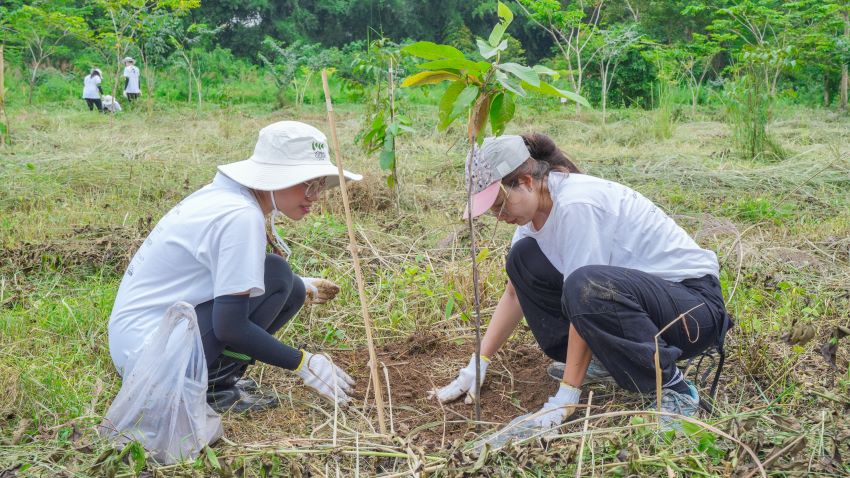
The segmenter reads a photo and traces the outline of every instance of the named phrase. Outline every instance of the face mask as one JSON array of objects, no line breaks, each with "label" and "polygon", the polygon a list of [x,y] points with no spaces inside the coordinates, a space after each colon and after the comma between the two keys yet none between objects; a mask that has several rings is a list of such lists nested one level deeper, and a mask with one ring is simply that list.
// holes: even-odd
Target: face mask
[{"label": "face mask", "polygon": [[275,201],[274,192],[270,191],[271,200],[273,208],[271,214],[271,228],[274,239],[277,247],[285,252],[286,256],[285,258],[288,259],[291,255],[291,250],[287,244],[283,240],[278,233],[276,226],[276,218],[279,213]]}]

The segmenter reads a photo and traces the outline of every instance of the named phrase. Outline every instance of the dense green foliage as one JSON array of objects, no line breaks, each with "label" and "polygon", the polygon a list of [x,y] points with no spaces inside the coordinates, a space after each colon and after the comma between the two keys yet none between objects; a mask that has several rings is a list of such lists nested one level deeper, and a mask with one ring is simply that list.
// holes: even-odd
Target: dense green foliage
[{"label": "dense green foliage", "polygon": [[[0,5],[0,29],[6,49],[8,103],[65,100],[78,96],[82,76],[95,65],[104,71],[105,91],[120,93],[120,58],[134,56],[143,73],[143,92],[149,98],[234,104],[249,102],[298,105],[315,100],[320,94],[315,72],[322,67],[336,68],[335,88],[342,94],[339,100],[362,101],[375,81],[374,73],[356,67],[375,38],[403,45],[420,40],[452,45],[466,54],[476,53],[476,40],[487,36],[491,26],[498,21],[495,2],[383,0],[287,1],[253,0],[37,0],[30,2],[11,0]],[[749,74],[759,77],[771,102],[777,99],[813,105],[846,105],[846,67],[850,53],[848,0],[697,0],[609,2],[602,0],[519,0],[506,4],[517,13],[502,62],[541,63],[562,73],[558,86],[588,98],[594,105],[656,107],[659,81],[688,91],[694,106],[711,98],[711,92],[722,92],[728,80]],[[403,59],[397,78],[408,73],[412,63]]]}]

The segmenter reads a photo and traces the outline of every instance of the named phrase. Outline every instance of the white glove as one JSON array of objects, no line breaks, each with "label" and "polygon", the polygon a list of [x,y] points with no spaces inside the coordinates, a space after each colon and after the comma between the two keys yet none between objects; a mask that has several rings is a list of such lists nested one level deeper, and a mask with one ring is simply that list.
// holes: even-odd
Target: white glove
[{"label": "white glove", "polygon": [[344,371],[333,363],[327,356],[319,354],[315,355],[302,350],[303,355],[302,362],[294,372],[303,379],[304,383],[326,398],[339,404],[346,404],[350,399],[348,394],[352,392],[355,381]]},{"label": "white glove", "polygon": [[[457,378],[446,386],[439,389],[430,391],[428,395],[429,399],[435,397],[442,403],[451,402],[466,393],[465,403],[469,404],[473,402],[476,388],[474,385],[476,372],[475,365],[475,353],[471,357],[468,365],[460,370]],[[484,382],[485,373],[490,361],[488,357],[481,355],[480,366],[480,383]]]},{"label": "white glove", "polygon": [[301,277],[301,279],[304,284],[306,292],[305,304],[323,304],[334,298],[338,293],[340,289],[336,284],[326,279],[318,278]]},{"label": "white glove", "polygon": [[535,424],[543,429],[548,429],[556,427],[562,424],[564,420],[578,402],[581,394],[581,390],[573,387],[562,382],[559,389],[555,395],[550,397],[539,412],[535,413],[533,419]]}]

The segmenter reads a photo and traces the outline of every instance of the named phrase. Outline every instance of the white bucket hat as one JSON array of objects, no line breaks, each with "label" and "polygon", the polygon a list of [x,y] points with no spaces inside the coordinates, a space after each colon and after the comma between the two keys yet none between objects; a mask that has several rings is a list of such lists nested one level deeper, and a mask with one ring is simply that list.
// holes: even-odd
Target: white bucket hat
[{"label": "white bucket hat", "polygon": [[[326,177],[326,187],[334,187],[339,185],[338,168],[330,160],[326,136],[319,130],[304,123],[293,121],[281,121],[262,128],[253,153],[250,159],[218,166],[218,170],[236,182],[249,188],[262,191],[273,191],[287,188],[315,178]],[[344,170],[344,175],[347,180],[360,181],[363,176]]]},{"label": "white bucket hat", "polygon": [[112,105],[114,100],[112,96],[110,95],[104,95],[102,98],[102,102],[104,106],[108,106]]},{"label": "white bucket hat", "polygon": [[123,61],[125,63],[132,62],[130,63],[135,63],[135,60],[131,57],[127,56],[129,57],[125,57]]}]

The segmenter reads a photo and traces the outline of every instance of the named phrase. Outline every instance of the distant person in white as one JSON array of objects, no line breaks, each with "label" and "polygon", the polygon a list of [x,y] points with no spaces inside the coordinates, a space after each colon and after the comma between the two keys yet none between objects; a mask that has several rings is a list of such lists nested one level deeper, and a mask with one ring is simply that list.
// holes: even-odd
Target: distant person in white
[{"label": "distant person in white", "polygon": [[125,80],[124,94],[130,103],[131,102],[139,98],[141,92],[140,87],[140,71],[135,65],[135,60],[129,56],[124,59],[125,67],[123,73]]},{"label": "distant person in white", "polygon": [[82,97],[86,102],[90,111],[93,111],[96,107],[98,112],[102,112],[103,108],[101,97],[102,93],[101,83],[102,79],[100,70],[96,68],[92,68],[91,73],[84,78],[84,84]]},{"label": "distant person in white", "polygon": [[122,109],[120,105],[117,100],[110,95],[104,95],[102,99],[103,109],[102,109],[104,113],[113,113],[120,112]]}]

